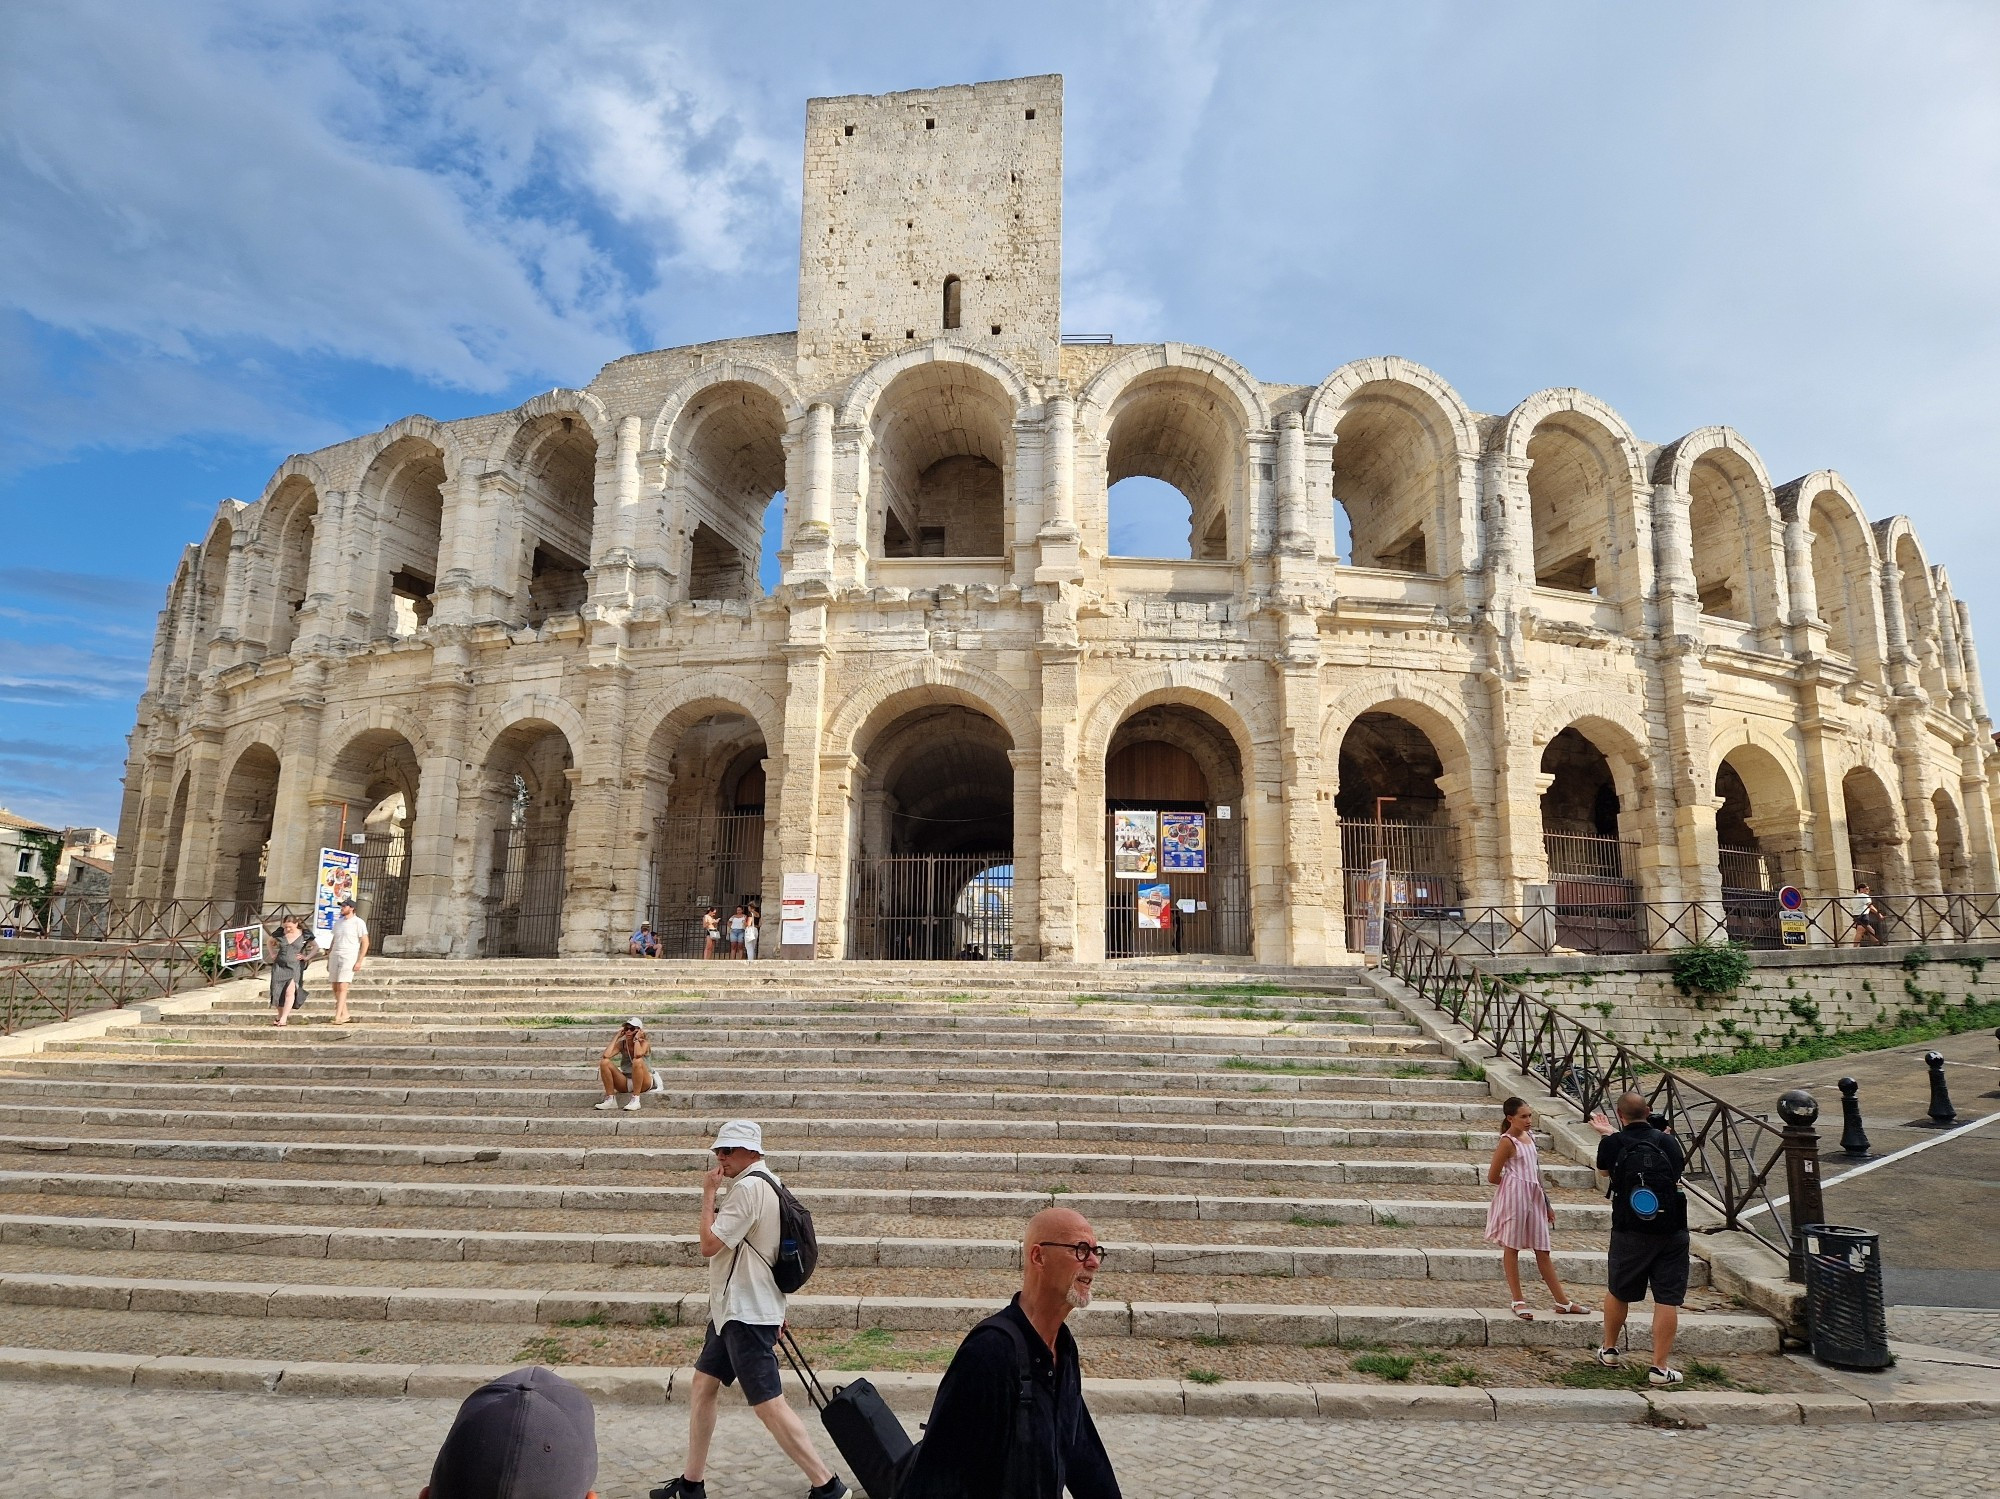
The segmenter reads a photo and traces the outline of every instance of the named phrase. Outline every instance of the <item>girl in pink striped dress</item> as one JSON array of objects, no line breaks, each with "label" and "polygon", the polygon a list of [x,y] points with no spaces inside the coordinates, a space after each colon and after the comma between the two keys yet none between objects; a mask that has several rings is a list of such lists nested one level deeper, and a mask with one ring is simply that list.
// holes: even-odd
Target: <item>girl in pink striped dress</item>
[{"label": "girl in pink striped dress", "polygon": [[1549,1230],[1555,1215],[1541,1179],[1537,1147],[1532,1136],[1535,1115],[1522,1099],[1511,1096],[1503,1103],[1504,1127],[1489,1166],[1488,1182],[1498,1187],[1490,1207],[1485,1238],[1503,1247],[1503,1263],[1515,1317],[1528,1322],[1534,1319],[1522,1294],[1518,1254],[1524,1249],[1534,1251],[1538,1271],[1556,1302],[1554,1309],[1560,1315],[1584,1315],[1586,1308],[1570,1299],[1554,1270]]}]

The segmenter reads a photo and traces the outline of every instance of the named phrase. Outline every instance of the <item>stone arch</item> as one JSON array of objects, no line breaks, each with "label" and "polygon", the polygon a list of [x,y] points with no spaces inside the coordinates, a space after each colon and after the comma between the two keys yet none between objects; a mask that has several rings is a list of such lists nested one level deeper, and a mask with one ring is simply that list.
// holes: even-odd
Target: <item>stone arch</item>
[{"label": "stone arch", "polygon": [[705,366],[689,374],[668,391],[653,420],[647,439],[648,448],[673,461],[677,434],[688,411],[707,390],[733,384],[752,386],[771,396],[783,413],[788,428],[804,415],[804,405],[793,382],[773,368],[757,362],[739,359],[727,359]]},{"label": "stone arch", "polygon": [[572,781],[577,769],[579,747],[587,741],[580,715],[560,700],[540,693],[519,696],[484,722],[473,761],[476,776],[470,789],[475,885],[481,900],[476,936],[482,957],[554,956],[562,939],[570,845],[574,832]]},{"label": "stone arch", "polygon": [[375,704],[321,733],[321,743],[335,746],[317,778],[313,800],[319,812],[321,844],[357,850],[361,857],[357,895],[359,911],[377,940],[402,933],[414,863],[413,834],[423,782],[424,739],[408,715],[394,705]]},{"label": "stone arch", "polygon": [[367,570],[367,580],[355,602],[367,606],[372,637],[402,637],[427,624],[438,579],[448,497],[465,460],[456,438],[429,418],[407,417],[391,425],[370,444],[358,491],[358,507],[349,513],[368,530],[359,535],[343,532],[343,544]]},{"label": "stone arch", "polygon": [[1709,760],[1715,768],[1710,789],[1716,801],[1715,826],[1719,862],[1718,875],[1723,892],[1774,890],[1785,884],[1805,885],[1810,863],[1807,834],[1806,793],[1793,748],[1761,725],[1744,725],[1714,735]]},{"label": "stone arch", "polygon": [[274,823],[282,767],[277,736],[262,724],[249,731],[233,754],[225,752],[222,763],[228,767],[220,778],[215,820],[211,899],[231,911],[236,920],[254,920],[262,908],[265,891],[265,863]]},{"label": "stone arch", "polygon": [[1575,388],[1544,390],[1522,401],[1495,430],[1493,445],[1514,470],[1526,473],[1526,526],[1516,543],[1521,575],[1540,586],[1590,593],[1622,605],[1643,597],[1650,583],[1650,524],[1642,514],[1639,498],[1646,488],[1639,444],[1622,417],[1605,403]]},{"label": "stone arch", "polygon": [[429,757],[431,750],[424,720],[419,712],[398,702],[379,700],[345,714],[322,728],[319,738],[323,745],[343,746],[368,731],[385,731],[405,740],[420,760]]},{"label": "stone arch", "polygon": [[1894,563],[1902,614],[1904,645],[1915,665],[1919,683],[1940,703],[1948,694],[1943,662],[1937,598],[1933,585],[1931,566],[1909,517],[1893,516],[1876,527],[1881,556]]},{"label": "stone arch", "polygon": [[887,374],[881,388],[864,401],[858,389],[849,408],[867,411],[861,492],[864,549],[873,557],[961,557],[1000,560],[1014,540],[1018,491],[1016,427],[1028,414],[1032,390],[997,376],[991,356],[948,358],[934,346],[886,362],[870,375]]},{"label": "stone arch", "polygon": [[749,679],[728,671],[710,670],[688,676],[656,692],[631,714],[629,743],[649,746],[664,730],[687,727],[708,715],[719,711],[741,714],[754,721],[774,755],[783,743],[784,714],[781,706],[761,687]]},{"label": "stone arch", "polygon": [[518,461],[527,430],[544,418],[569,416],[584,423],[592,439],[602,450],[615,442],[615,426],[599,397],[586,390],[554,388],[522,403],[504,417],[486,451],[486,468],[506,467]]},{"label": "stone arch", "polygon": [[774,380],[714,379],[715,370],[703,370],[701,384],[672,402],[673,422],[662,434],[674,531],[668,546],[680,560],[674,570],[687,580],[687,597],[698,600],[742,600],[762,594],[759,565],[774,535],[781,543],[789,531],[784,513],[772,514],[783,498],[787,482],[786,434],[799,415],[789,388]]},{"label": "stone arch", "polygon": [[838,426],[864,428],[873,425],[881,398],[902,375],[928,365],[955,365],[989,379],[1003,391],[1017,416],[1025,416],[1042,401],[1038,388],[1009,361],[953,341],[936,340],[875,363],[857,376],[842,399],[837,416]]},{"label": "stone arch", "polygon": [[1100,695],[1085,713],[1079,740],[1079,759],[1084,775],[1099,774],[1111,739],[1120,722],[1146,708],[1166,703],[1198,709],[1225,727],[1236,740],[1247,783],[1262,778],[1265,770],[1262,749],[1275,746],[1276,728],[1269,721],[1267,704],[1258,704],[1255,719],[1239,706],[1224,674],[1189,661],[1174,661],[1127,673],[1115,685]]},{"label": "stone arch", "polygon": [[1477,495],[1472,476],[1480,448],[1477,422],[1456,391],[1433,370],[1392,355],[1355,361],[1330,374],[1309,398],[1304,417],[1307,432],[1336,441],[1333,457],[1333,498],[1348,514],[1351,541],[1346,553],[1351,564],[1444,575],[1478,565]]},{"label": "stone arch", "polygon": [[1003,678],[977,667],[939,661],[935,656],[926,656],[919,662],[881,673],[849,693],[829,717],[822,741],[825,753],[853,755],[865,733],[923,701],[958,704],[991,716],[1009,734],[1015,752],[1033,752],[1039,745],[1038,719],[1032,702]]},{"label": "stone arch", "polygon": [[1810,548],[1810,565],[1818,617],[1827,629],[1827,650],[1847,657],[1859,673],[1881,680],[1885,647],[1880,588],[1880,567],[1873,529],[1857,497],[1837,473],[1823,469],[1786,484],[1776,492],[1780,515],[1803,523]]},{"label": "stone arch", "polygon": [[514,481],[513,518],[519,532],[514,541],[510,588],[516,600],[517,617],[537,628],[554,614],[579,612],[588,598],[588,573],[597,549],[596,524],[598,473],[616,441],[601,404],[586,392],[555,390],[534,398],[509,415],[511,424],[494,437],[486,469],[505,473]]},{"label": "stone arch", "polygon": [[518,725],[525,723],[543,723],[563,734],[573,757],[588,739],[587,729],[580,712],[562,699],[543,693],[532,692],[511,697],[506,703],[482,716],[479,727],[466,756],[467,765],[474,768],[484,765],[492,754],[495,744]]},{"label": "stone arch", "polygon": [[1447,774],[1469,777],[1475,772],[1470,719],[1463,702],[1406,672],[1372,677],[1344,688],[1327,706],[1322,717],[1320,739],[1323,764],[1336,761],[1341,741],[1355,720],[1369,712],[1391,713],[1405,718],[1423,731],[1437,749]]},{"label": "stone arch", "polygon": [[288,653],[295,636],[298,617],[312,591],[311,565],[323,491],[304,473],[296,473],[268,487],[256,510],[256,527],[246,561],[252,576],[247,592],[250,618],[245,623],[250,636],[261,643],[266,657]]},{"label": "stone arch", "polygon": [[469,456],[456,433],[442,423],[423,415],[411,415],[399,419],[359,443],[355,449],[353,461],[357,487],[365,485],[369,474],[384,454],[401,442],[414,438],[428,444],[437,450],[445,471],[447,484],[454,482],[462,472]]},{"label": "stone arch", "polygon": [[1939,876],[1943,892],[1948,895],[1971,893],[1973,887],[1972,867],[1964,820],[1956,800],[1945,786],[1940,785],[1930,797],[1936,837]]},{"label": "stone arch", "polygon": [[1851,884],[1867,883],[1874,894],[1903,895],[1913,892],[1908,826],[1896,788],[1898,781],[1893,765],[1877,763],[1885,757],[1865,753],[1855,758],[1841,774],[1838,783]]},{"label": "stone arch", "polygon": [[1654,483],[1666,485],[1688,514],[1689,553],[1681,560],[1693,580],[1702,613],[1749,626],[1768,650],[1779,649],[1786,597],[1784,550],[1775,495],[1764,464],[1754,449],[1733,429],[1713,425],[1688,434],[1663,450],[1654,464]]}]

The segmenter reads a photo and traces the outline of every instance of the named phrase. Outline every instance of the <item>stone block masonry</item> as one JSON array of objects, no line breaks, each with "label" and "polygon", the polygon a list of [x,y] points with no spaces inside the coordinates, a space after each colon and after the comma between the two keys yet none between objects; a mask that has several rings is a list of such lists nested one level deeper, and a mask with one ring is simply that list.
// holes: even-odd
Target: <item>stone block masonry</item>
[{"label": "stone block masonry", "polygon": [[[1562,902],[1707,901],[1790,882],[1813,894],[1996,891],[1995,750],[1968,613],[1903,518],[1874,522],[1831,470],[1776,485],[1745,438],[1721,426],[1646,442],[1605,401],[1568,387],[1529,394],[1505,415],[1474,413],[1440,375],[1399,357],[1354,357],[1311,385],[1263,380],[1224,353],[1177,343],[1064,343],[1060,304],[1063,93],[1055,76],[810,101],[806,108],[798,329],[636,354],[513,409],[442,423],[418,415],[284,462],[253,504],[224,500],[168,590],[127,762],[115,897],[214,904],[215,926],[309,894],[320,847],[358,849],[362,910],[383,955],[566,958],[617,951],[649,920],[674,958],[705,955],[701,912],[761,903],[763,958],[1079,960],[1213,953],[1293,966],[1336,962],[1359,943],[1358,874],[1384,858],[1396,899],[1420,906],[1521,903],[1525,886],[1555,884]],[[1125,557],[1112,549],[1112,489],[1130,478],[1163,481],[1187,503],[1186,556]],[[817,919],[787,942],[779,907],[787,878],[809,882]],[[769,591],[758,575],[768,528],[781,572]]]}]

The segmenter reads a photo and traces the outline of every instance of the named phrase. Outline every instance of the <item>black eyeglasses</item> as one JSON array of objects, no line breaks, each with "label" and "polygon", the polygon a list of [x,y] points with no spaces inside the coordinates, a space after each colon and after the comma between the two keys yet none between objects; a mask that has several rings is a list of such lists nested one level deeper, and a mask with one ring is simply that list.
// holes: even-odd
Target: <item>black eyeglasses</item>
[{"label": "black eyeglasses", "polygon": [[1061,1241],[1037,1241],[1037,1247],[1057,1247],[1070,1250],[1078,1263],[1087,1263],[1094,1256],[1101,1265],[1108,1256],[1108,1251],[1104,1246],[1085,1242],[1068,1243]]},{"label": "black eyeglasses", "polygon": [[719,1158],[724,1158],[732,1155],[742,1149],[742,1147],[724,1146],[714,1148],[713,1154]]}]

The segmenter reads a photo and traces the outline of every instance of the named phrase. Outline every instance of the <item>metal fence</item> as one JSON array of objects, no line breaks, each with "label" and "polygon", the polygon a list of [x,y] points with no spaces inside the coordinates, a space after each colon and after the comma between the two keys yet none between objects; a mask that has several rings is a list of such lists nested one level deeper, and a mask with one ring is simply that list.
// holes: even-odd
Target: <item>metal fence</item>
[{"label": "metal fence", "polygon": [[1384,897],[1389,907],[1422,910],[1450,909],[1459,905],[1461,890],[1451,849],[1451,829],[1443,826],[1403,822],[1359,822],[1343,820],[1339,825],[1344,889],[1343,904],[1350,950],[1361,951],[1365,938],[1368,868],[1374,860],[1386,862],[1389,885]]},{"label": "metal fence", "polygon": [[[654,879],[648,902],[648,918],[667,958],[703,957],[707,948],[702,916],[710,905],[719,907],[721,933],[714,956],[728,955],[727,925],[735,906],[761,896],[766,819],[761,812],[676,814],[658,819],[654,825]],[[765,940],[760,922],[760,943]]]},{"label": "metal fence", "polygon": [[[1248,886],[1241,844],[1241,822],[1208,817],[1206,828],[1209,841],[1202,872],[1174,869],[1141,879],[1119,877],[1116,870],[1116,813],[1105,816],[1105,953],[1109,959],[1197,954],[1249,956],[1252,948]],[[1159,886],[1165,886],[1166,910],[1157,910]],[[1141,887],[1154,887],[1149,895],[1141,897]]]},{"label": "metal fence", "polygon": [[564,889],[564,844],[561,838],[530,839],[526,827],[495,828],[488,894],[484,899],[485,924],[481,957],[555,957],[560,934]]},{"label": "metal fence", "polygon": [[1014,865],[1011,850],[984,854],[900,855],[855,861],[852,867],[848,956],[857,959],[950,960],[954,959],[1011,960],[1014,947],[1013,922]]},{"label": "metal fence", "polygon": [[1483,1046],[1546,1086],[1549,1098],[1585,1117],[1600,1109],[1610,1113],[1619,1094],[1634,1090],[1649,1098],[1687,1154],[1685,1189],[1720,1213],[1727,1227],[1744,1229],[1784,1255],[1790,1254],[1790,1229],[1784,1215],[1773,1210],[1785,1192],[1786,1141],[1782,1130],[1710,1093],[1697,1082],[1628,1047],[1500,977],[1484,973],[1438,945],[1416,924],[1393,916],[1385,924],[1383,963],[1400,980],[1472,1033]]},{"label": "metal fence", "polygon": [[46,902],[0,898],[0,935],[57,940],[123,944],[153,941],[190,941],[213,936],[224,928],[274,923],[285,914],[309,915],[312,900],[290,901],[113,899],[107,896],[56,896]]},{"label": "metal fence", "polygon": [[165,940],[111,947],[90,953],[0,963],[0,1033],[9,1034],[26,1027],[66,1020],[93,1010],[164,998],[182,990],[209,984],[238,973],[206,971],[201,962],[202,941]]}]

